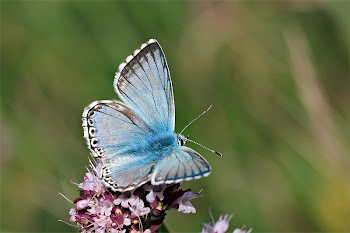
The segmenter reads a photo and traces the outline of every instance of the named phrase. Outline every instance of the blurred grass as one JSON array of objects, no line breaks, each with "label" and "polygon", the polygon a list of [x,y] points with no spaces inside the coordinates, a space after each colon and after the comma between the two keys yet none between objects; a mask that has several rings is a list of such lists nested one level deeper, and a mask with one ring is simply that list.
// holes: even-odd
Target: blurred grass
[{"label": "blurred grass", "polygon": [[207,158],[214,170],[208,178],[183,183],[184,188],[189,187],[196,191],[205,186],[204,197],[192,201],[198,213],[190,216],[171,211],[165,221],[170,232],[201,232],[201,223],[209,221],[208,208],[212,207],[214,216],[233,212],[237,215],[231,221],[230,231],[245,224],[254,227],[254,232],[349,232],[349,1],[273,1],[269,2],[243,1],[210,2],[192,1],[147,2],[143,1],[1,1],[1,216],[0,231],[5,232],[74,232],[74,228],[58,223],[57,219],[68,220],[69,203],[59,196],[58,191],[73,199],[77,196],[76,186],[68,183],[70,179],[81,182],[89,154],[82,136],[81,115],[83,108],[94,100],[118,98],[112,88],[113,77],[118,65],[135,49],[149,38],[157,38],[166,54],[172,76],[176,105],[176,128],[178,132],[210,104],[214,104],[213,110],[185,131],[195,140],[224,154],[222,159],[194,145],[193,147]]}]

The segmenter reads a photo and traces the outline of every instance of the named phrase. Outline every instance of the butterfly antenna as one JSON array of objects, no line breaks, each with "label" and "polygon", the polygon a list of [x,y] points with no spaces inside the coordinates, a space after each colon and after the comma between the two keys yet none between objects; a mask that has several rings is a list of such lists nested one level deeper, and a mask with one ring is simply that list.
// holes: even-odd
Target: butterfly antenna
[{"label": "butterfly antenna", "polygon": [[183,131],[194,122],[203,115],[211,109],[213,105],[210,105],[208,109],[206,110],[193,120],[187,125],[183,128],[183,130],[178,134],[182,134]]},{"label": "butterfly antenna", "polygon": [[219,155],[220,157],[224,156],[222,154],[209,148],[208,148],[205,146],[199,143],[194,141],[187,138],[186,141],[189,141],[198,145],[214,153]]}]

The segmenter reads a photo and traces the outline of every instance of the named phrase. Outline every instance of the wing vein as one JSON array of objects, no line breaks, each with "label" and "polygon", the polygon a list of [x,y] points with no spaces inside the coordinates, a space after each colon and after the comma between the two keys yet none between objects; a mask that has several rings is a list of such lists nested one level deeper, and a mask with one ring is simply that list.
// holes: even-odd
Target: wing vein
[{"label": "wing vein", "polygon": [[[154,97],[153,92],[152,93],[152,98],[153,96],[155,110],[156,110],[159,116],[161,116],[161,114],[159,112],[156,101]],[[151,49],[148,48],[149,50],[152,54],[151,54],[156,65],[158,74],[159,74],[157,65],[155,59],[153,55],[153,51],[152,53]],[[147,63],[150,68],[150,71],[151,69],[152,71],[151,66],[147,57],[148,56],[145,56]],[[151,84],[150,78],[149,80],[150,84]],[[159,75],[158,76],[159,78]],[[153,88],[152,89],[153,91]]]}]

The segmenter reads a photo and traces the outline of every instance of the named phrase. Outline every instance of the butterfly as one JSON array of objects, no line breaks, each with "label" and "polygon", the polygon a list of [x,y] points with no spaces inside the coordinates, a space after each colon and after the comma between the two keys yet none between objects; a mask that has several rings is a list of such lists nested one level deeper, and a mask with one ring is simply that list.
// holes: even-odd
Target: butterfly
[{"label": "butterfly", "polygon": [[156,185],[177,183],[187,180],[197,179],[208,176],[212,170],[209,164],[199,153],[184,145],[189,139],[180,134],[174,133],[175,125],[175,109],[172,83],[166,59],[160,44],[154,39],[150,39],[139,47],[120,64],[116,73],[113,86],[121,101],[115,100],[106,100],[94,101],[84,109],[82,117],[84,134],[88,147],[92,152],[93,156],[100,158],[103,164],[102,171],[102,178],[105,185],[115,191],[123,192],[133,190],[150,181],[152,185]]}]

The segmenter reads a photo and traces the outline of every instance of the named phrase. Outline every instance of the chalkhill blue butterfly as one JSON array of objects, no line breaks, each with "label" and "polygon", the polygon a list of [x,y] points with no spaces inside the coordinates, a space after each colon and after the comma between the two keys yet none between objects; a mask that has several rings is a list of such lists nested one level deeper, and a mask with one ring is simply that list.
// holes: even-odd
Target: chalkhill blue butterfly
[{"label": "chalkhill blue butterfly", "polygon": [[211,170],[210,165],[200,154],[185,145],[187,141],[192,141],[180,134],[174,133],[175,125],[175,110],[172,83],[166,59],[161,47],[156,40],[150,39],[133,52],[118,68],[114,81],[114,88],[121,101],[115,100],[107,100],[95,101],[85,108],[82,116],[84,133],[88,146],[94,156],[99,157],[103,164],[102,177],[105,185],[115,191],[123,192],[132,190],[150,181],[154,185],[177,183],[186,180],[198,179],[209,175]]}]

